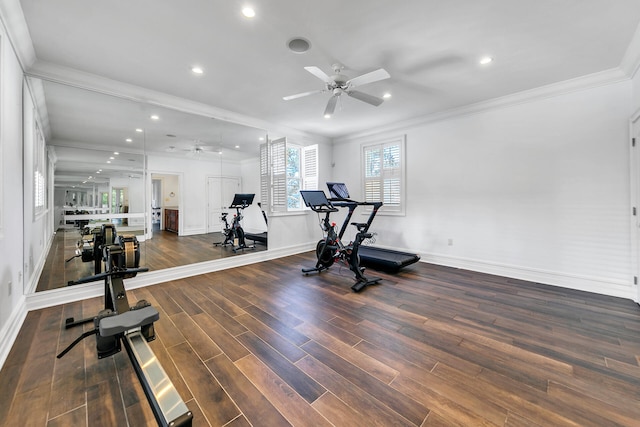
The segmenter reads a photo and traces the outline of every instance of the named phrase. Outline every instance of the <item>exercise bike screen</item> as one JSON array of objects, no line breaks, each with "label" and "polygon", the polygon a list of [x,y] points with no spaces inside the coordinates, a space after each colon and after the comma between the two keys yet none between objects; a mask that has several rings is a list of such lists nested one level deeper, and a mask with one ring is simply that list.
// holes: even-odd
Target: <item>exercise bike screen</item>
[{"label": "exercise bike screen", "polygon": [[333,198],[342,199],[349,199],[349,193],[345,183],[331,182],[327,182],[328,189],[330,194]]}]

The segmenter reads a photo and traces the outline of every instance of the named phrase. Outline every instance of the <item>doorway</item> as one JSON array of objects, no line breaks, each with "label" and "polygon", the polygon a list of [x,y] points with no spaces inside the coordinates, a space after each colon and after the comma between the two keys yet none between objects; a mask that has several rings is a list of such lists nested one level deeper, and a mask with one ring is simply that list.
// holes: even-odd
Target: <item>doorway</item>
[{"label": "doorway", "polygon": [[160,231],[162,226],[162,217],[161,213],[162,209],[162,188],[163,180],[158,178],[152,178],[152,188],[151,207],[152,211],[151,214],[152,216],[151,221],[152,225],[151,229],[152,233],[155,232]]}]

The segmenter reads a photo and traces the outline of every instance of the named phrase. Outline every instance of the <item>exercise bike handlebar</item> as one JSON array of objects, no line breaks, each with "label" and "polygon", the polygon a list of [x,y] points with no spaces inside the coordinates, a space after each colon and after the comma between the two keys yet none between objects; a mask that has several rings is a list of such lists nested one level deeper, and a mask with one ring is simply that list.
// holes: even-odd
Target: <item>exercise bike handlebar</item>
[{"label": "exercise bike handlebar", "polygon": [[309,206],[314,212],[323,213],[330,213],[337,212],[340,210],[329,204],[325,205],[325,204],[321,205],[315,205]]}]

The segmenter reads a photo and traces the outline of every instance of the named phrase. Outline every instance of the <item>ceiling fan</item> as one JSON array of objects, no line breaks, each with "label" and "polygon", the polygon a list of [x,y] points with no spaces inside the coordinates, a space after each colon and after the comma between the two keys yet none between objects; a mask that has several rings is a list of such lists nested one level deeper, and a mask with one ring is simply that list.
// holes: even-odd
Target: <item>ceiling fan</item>
[{"label": "ceiling fan", "polygon": [[325,88],[320,90],[310,91],[283,97],[287,101],[318,93],[331,92],[332,96],[329,100],[325,109],[324,116],[328,118],[334,113],[337,102],[340,96],[344,94],[374,106],[379,106],[384,100],[381,98],[355,90],[353,89],[356,87],[390,78],[389,73],[382,68],[350,79],[341,73],[344,67],[338,64],[332,66],[334,74],[330,77],[319,68],[314,66],[308,66],[303,68],[321,80],[325,83]]},{"label": "ceiling fan", "polygon": [[187,148],[177,149],[176,146],[169,146],[166,152],[174,152],[179,151],[186,152],[186,157],[191,157],[200,158],[204,153],[208,153],[212,152],[216,153],[220,153],[220,150],[215,148],[208,145],[203,144],[198,141],[194,141],[193,145]]}]

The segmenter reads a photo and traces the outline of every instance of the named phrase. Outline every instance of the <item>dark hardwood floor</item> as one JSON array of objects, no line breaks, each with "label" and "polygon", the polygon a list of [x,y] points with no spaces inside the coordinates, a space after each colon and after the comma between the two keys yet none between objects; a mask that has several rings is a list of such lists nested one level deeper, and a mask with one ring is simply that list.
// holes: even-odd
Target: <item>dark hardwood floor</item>
[{"label": "dark hardwood floor", "polygon": [[[253,249],[241,250],[234,252],[230,246],[214,246],[213,242],[220,242],[224,240],[222,234],[218,232],[188,236],[180,236],[172,232],[155,230],[152,239],[140,242],[141,254],[140,267],[148,267],[151,271],[234,256],[238,256],[247,253],[266,250],[267,246],[256,242]],[[70,281],[93,275],[94,271],[93,261],[85,262],[79,257],[73,258],[76,248],[76,244],[81,238],[78,228],[58,229],[55,235],[35,291],[42,291],[64,287]],[[254,242],[248,240],[247,244],[252,246]]]},{"label": "dark hardwood floor", "polygon": [[[558,426],[640,426],[640,308],[632,301],[421,263],[394,275],[378,274],[385,280],[356,294],[351,291],[351,272],[336,265],[319,275],[303,276],[299,268],[315,264],[310,253],[132,290],[129,300],[146,299],[161,312],[152,347],[194,415],[195,426]],[[63,329],[64,318],[96,314],[102,302],[97,298],[30,312],[0,374],[0,421],[6,426],[143,426],[156,424],[125,353],[97,361],[94,340],[89,338],[60,360],[54,356],[81,332]]]}]

